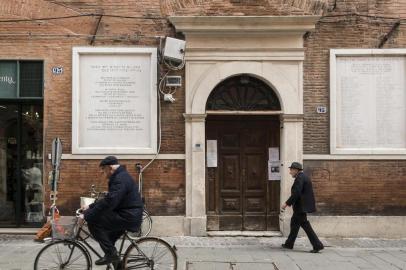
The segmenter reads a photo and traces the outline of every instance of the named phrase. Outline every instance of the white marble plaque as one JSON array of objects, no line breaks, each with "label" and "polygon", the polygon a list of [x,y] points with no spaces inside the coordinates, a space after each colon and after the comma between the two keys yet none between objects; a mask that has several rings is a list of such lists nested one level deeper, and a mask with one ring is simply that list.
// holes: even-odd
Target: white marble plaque
[{"label": "white marble plaque", "polygon": [[372,150],[406,149],[406,57],[401,55],[359,55],[357,56],[337,56],[336,61],[335,87],[336,93],[335,108],[336,113],[335,118],[336,145],[336,149],[359,149]]},{"label": "white marble plaque", "polygon": [[151,154],[156,153],[157,124],[156,69],[156,48],[73,48],[73,128],[72,153],[77,154]]}]

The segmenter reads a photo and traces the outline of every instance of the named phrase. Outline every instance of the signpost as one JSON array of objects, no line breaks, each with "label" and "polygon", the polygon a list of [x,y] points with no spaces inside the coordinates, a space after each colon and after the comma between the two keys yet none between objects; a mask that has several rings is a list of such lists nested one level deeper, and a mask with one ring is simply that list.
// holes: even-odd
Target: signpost
[{"label": "signpost", "polygon": [[57,192],[59,177],[59,169],[61,160],[62,152],[62,143],[60,139],[59,138],[55,138],[52,142],[51,165],[52,163],[52,177],[50,185],[51,185],[50,199],[52,202],[52,207],[51,205],[52,213],[52,219],[54,219],[55,209],[57,197]]}]

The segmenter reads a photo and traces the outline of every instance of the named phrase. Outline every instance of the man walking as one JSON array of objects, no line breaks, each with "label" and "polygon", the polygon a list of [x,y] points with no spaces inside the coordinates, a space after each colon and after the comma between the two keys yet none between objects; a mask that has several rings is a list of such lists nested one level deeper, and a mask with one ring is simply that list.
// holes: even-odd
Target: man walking
[{"label": "man walking", "polygon": [[325,247],[323,245],[312,228],[307,218],[307,213],[311,213],[316,211],[314,194],[310,178],[303,173],[303,166],[298,162],[293,162],[289,168],[290,170],[290,175],[295,179],[291,189],[291,195],[287,201],[282,206],[283,211],[287,206],[293,206],[293,214],[291,218],[290,229],[290,233],[286,241],[281,247],[288,249],[293,249],[300,227],[302,227],[306,233],[313,247],[310,253],[317,253]]}]

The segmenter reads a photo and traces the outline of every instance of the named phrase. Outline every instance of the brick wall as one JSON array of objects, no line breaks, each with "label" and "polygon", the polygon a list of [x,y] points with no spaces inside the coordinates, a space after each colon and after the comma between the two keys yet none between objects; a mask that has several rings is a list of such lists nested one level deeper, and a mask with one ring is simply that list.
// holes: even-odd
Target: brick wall
[{"label": "brick wall", "polygon": [[[45,156],[51,152],[51,142],[53,138],[60,137],[63,143],[64,154],[71,153],[71,141],[72,123],[71,119],[72,97],[71,67],[72,63],[72,46],[89,46],[91,35],[95,32],[98,16],[86,16],[60,20],[43,21],[2,23],[0,30],[1,37],[0,42],[0,59],[39,59],[44,60],[44,149]],[[152,215],[181,215],[185,214],[184,160],[157,160],[144,173],[145,182],[144,190],[147,206]],[[10,1],[0,7],[0,16],[3,20],[12,18],[17,19],[72,16],[85,12],[97,12],[103,9],[108,9],[109,13],[132,16],[146,16],[144,7],[148,6],[154,11],[149,14],[154,16],[159,15],[160,9],[149,3],[137,1],[122,1],[126,4],[117,5],[112,2],[104,1],[104,5],[100,6],[96,2],[82,0],[82,4],[69,6],[65,3],[56,4],[32,0],[34,1]],[[159,43],[155,36],[175,35],[166,20],[143,20],[127,18],[103,17],[97,32],[98,36],[95,40],[94,46],[146,46],[157,47]],[[63,214],[68,214],[79,206],[79,197],[88,194],[89,186],[98,180],[98,160],[62,160],[61,181],[59,188],[58,204]],[[162,142],[161,153],[184,153],[184,90],[179,88],[174,96],[177,101],[173,104],[168,104],[161,101],[162,109]],[[146,160],[127,160],[122,162],[127,165],[132,175],[136,177],[134,164],[140,162],[146,164]],[[53,66],[63,66],[64,72],[60,75],[53,75],[51,71]],[[45,163],[46,173],[51,170],[50,162],[46,158]],[[102,189],[108,189],[105,182]],[[50,8],[54,9],[54,13],[49,12]]]},{"label": "brick wall", "polygon": [[[43,59],[45,68],[44,124],[44,153],[50,153],[51,140],[58,136],[63,140],[65,154],[71,151],[71,52],[73,46],[89,46],[91,38],[95,31],[99,16],[89,16],[90,13],[103,14],[94,44],[96,46],[158,46],[157,36],[174,36],[175,32],[166,19],[170,15],[332,15],[337,17],[323,17],[316,26],[316,30],[305,37],[304,88],[304,154],[329,154],[329,114],[316,114],[316,106],[329,104],[329,48],[376,48],[380,40],[391,28],[395,20],[344,15],[352,13],[400,18],[406,16],[406,3],[402,0],[336,0],[160,0],[125,0],[121,1],[105,0],[51,0],[7,0],[0,5],[0,20],[72,16],[81,16],[67,19],[0,23],[0,59]],[[304,161],[313,176],[320,214],[336,214],[340,215],[355,214],[406,214],[405,189],[405,161]],[[153,215],[182,215],[185,211],[185,161],[157,160],[145,174],[145,191],[148,207]],[[70,211],[76,208],[79,202],[78,196],[86,193],[88,188],[97,177],[97,160],[64,160],[62,164],[62,177],[59,200],[63,211]],[[162,153],[184,153],[184,89],[179,89],[174,97],[178,100],[173,104],[162,103]],[[402,23],[384,46],[384,48],[406,47],[405,27]],[[56,76],[51,73],[51,68],[57,65],[64,66],[64,74]],[[130,171],[135,177],[134,166],[136,160],[125,160]],[[142,16],[154,16],[154,20],[135,18]],[[50,169],[50,162],[46,159],[46,169]],[[116,15],[129,17],[119,19]],[[368,192],[362,192],[366,187]]]},{"label": "brick wall", "polygon": [[[330,139],[329,134],[329,114],[316,114],[316,107],[322,105],[329,107],[329,48],[377,48],[381,40],[391,29],[397,18],[405,18],[406,2],[398,1],[338,1],[334,11],[326,15],[341,15],[351,13],[391,17],[396,19],[386,19],[361,16],[349,16],[327,17],[322,18],[316,27],[316,31],[310,34],[305,40],[306,57],[304,63],[304,110],[305,114],[304,127],[304,154],[329,154]],[[304,163],[313,176],[319,211],[319,215],[406,215],[405,187],[406,177],[405,171],[406,161],[312,161],[306,160]],[[402,23],[385,44],[382,48],[406,48],[406,28]]]},{"label": "brick wall", "polygon": [[406,191],[405,187],[406,175],[406,161],[387,161],[376,160],[372,161],[305,161],[305,172],[312,178],[319,215],[405,215],[406,211]]},{"label": "brick wall", "polygon": [[[156,160],[143,174],[143,195],[145,198],[147,208],[151,215],[185,215],[185,187],[184,174],[185,168],[183,160]],[[102,178],[98,167],[99,160],[62,160],[61,165],[61,170],[60,181],[58,189],[58,204],[59,209],[63,215],[68,215],[76,209],[80,207],[80,196],[89,196],[89,189],[93,183],[98,191],[103,191],[107,190],[107,180]],[[147,162],[144,160],[120,160],[120,163],[124,165],[138,184],[138,175],[135,170],[135,164],[139,162],[144,166]],[[47,161],[46,166],[48,172],[51,171],[51,164]],[[49,198],[46,197],[46,205],[49,205]],[[47,184],[47,195],[49,191],[49,187]]]},{"label": "brick wall", "polygon": [[[386,20],[353,16],[346,16],[335,18],[324,18],[317,24],[316,31],[310,34],[305,40],[304,82],[304,110],[305,114],[304,129],[304,154],[329,154],[329,114],[317,114],[316,107],[322,105],[329,106],[329,50],[343,48],[377,48],[381,40],[390,30],[396,20]],[[406,32],[406,27],[402,24],[382,48],[401,48],[406,46],[405,34]]]}]

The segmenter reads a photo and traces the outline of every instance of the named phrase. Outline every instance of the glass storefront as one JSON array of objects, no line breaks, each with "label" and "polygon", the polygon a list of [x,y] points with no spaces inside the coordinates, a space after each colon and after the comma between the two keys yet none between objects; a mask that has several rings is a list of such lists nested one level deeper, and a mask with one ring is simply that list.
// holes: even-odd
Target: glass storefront
[{"label": "glass storefront", "polygon": [[30,226],[44,222],[44,208],[43,203],[44,197],[43,174],[43,73],[43,63],[39,61],[0,61],[0,226]]}]

